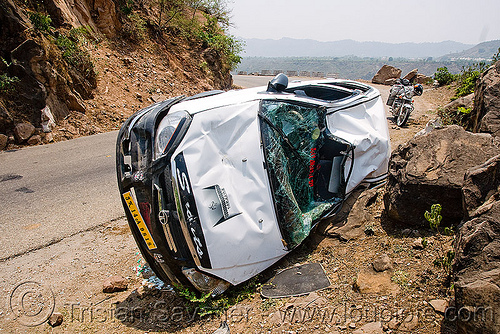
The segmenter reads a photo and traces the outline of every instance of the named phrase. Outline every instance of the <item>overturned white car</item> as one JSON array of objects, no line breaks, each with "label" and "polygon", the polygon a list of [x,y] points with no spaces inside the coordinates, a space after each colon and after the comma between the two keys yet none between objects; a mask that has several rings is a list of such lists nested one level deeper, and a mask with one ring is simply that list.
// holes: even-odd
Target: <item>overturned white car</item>
[{"label": "overturned white car", "polygon": [[190,283],[201,292],[221,293],[231,284],[235,285],[245,281],[269,267],[301,243],[320,219],[335,214],[348,194],[361,183],[380,184],[386,178],[390,151],[389,135],[383,103],[377,90],[365,84],[343,80],[328,80],[292,83],[282,73],[265,87],[226,92],[218,91],[204,93],[188,98],[180,97],[157,103],[138,112],[129,118],[120,130],[117,143],[117,174],[122,200],[132,232],[143,255],[157,275],[162,279],[183,284]]}]

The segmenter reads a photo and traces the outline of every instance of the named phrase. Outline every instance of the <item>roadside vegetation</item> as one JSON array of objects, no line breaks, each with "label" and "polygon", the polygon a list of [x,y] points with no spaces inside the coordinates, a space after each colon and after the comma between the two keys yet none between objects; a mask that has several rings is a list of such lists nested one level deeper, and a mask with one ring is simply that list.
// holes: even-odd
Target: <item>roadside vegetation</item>
[{"label": "roadside vegetation", "polygon": [[14,90],[15,84],[15,83],[19,81],[19,78],[15,76],[12,76],[5,72],[5,71],[10,64],[2,58],[0,58],[0,93],[8,93]]},{"label": "roadside vegetation", "polygon": [[[140,41],[150,37],[162,39],[173,36],[197,43],[204,49],[211,48],[222,62],[223,71],[234,70],[241,61],[240,54],[243,50],[244,43],[228,33],[230,25],[231,13],[224,0],[125,0],[120,7],[124,22],[122,32],[124,37],[134,41]],[[200,64],[200,68],[206,68],[206,64]]]},{"label": "roadside vegetation", "polygon": [[[500,60],[500,47],[495,55],[492,56],[492,60],[488,62],[483,61],[474,63],[470,65],[463,66],[461,72],[453,75],[446,66],[438,68],[434,75],[434,79],[438,82],[440,86],[445,86],[450,85],[454,87],[455,93],[451,100],[453,101],[471,94],[474,93],[475,86],[477,81],[486,70],[497,61]],[[461,126],[468,130],[472,130],[471,126],[472,126],[471,118],[472,114],[472,108],[461,106],[455,109],[446,110],[442,109],[438,110],[438,114],[443,120],[445,124],[456,124]]]},{"label": "roadside vegetation", "polygon": [[461,72],[457,74],[452,74],[446,66],[438,68],[434,75],[434,79],[438,82],[440,86],[449,85],[453,83],[457,84],[455,96],[452,99],[456,99],[470,94],[474,92],[475,85],[477,80],[481,75],[485,71],[498,60],[500,59],[500,47],[495,55],[492,56],[492,60],[488,62],[483,61],[474,63],[467,66],[462,66]]}]

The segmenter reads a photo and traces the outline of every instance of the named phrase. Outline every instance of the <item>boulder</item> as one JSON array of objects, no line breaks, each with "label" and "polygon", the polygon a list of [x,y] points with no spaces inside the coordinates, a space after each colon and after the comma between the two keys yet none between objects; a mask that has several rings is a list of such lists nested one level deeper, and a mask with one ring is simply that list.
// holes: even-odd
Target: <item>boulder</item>
[{"label": "boulder", "polygon": [[[499,199],[500,175],[500,154],[480,165],[472,168],[465,174],[463,187],[462,190],[464,209],[464,219],[465,221],[481,214],[480,212],[491,208],[491,202]],[[481,211],[476,211],[481,207]]]},{"label": "boulder", "polygon": [[30,123],[18,123],[14,128],[14,133],[16,140],[20,143],[24,142],[30,138],[34,133],[35,131],[35,127]]},{"label": "boulder", "polygon": [[411,71],[402,78],[405,79],[406,79],[410,81],[410,82],[414,82],[414,79],[416,79],[418,73],[418,69],[414,69]]},{"label": "boulder", "polygon": [[432,204],[439,203],[442,207],[443,224],[447,225],[460,222],[463,216],[461,188],[464,182],[464,176],[468,169],[483,163],[492,157],[500,153],[500,149],[492,136],[485,134],[473,134],[458,126],[454,125],[441,129],[437,129],[427,134],[415,137],[408,142],[398,147],[392,154],[389,166],[388,181],[384,198],[385,209],[390,219],[409,225],[429,226],[424,217],[424,213],[429,210]]},{"label": "boulder", "polygon": [[402,72],[401,70],[389,65],[383,65],[381,69],[376,73],[372,80],[372,83],[381,84],[385,84],[385,81],[389,79],[394,78],[396,79],[400,77]]},{"label": "boulder", "polygon": [[474,114],[474,132],[485,132],[490,133],[496,136],[500,135],[500,61],[498,61],[480,76],[480,80],[477,81],[475,89]]},{"label": "boulder", "polygon": [[432,78],[425,75],[418,73],[414,79],[414,83],[421,84],[431,84],[433,83],[433,79]]},{"label": "boulder", "polygon": [[490,210],[485,211],[477,217],[463,224],[459,229],[455,248],[456,254],[456,259],[454,267],[455,279],[455,301],[458,332],[462,334],[487,333],[500,333],[500,207],[500,201],[496,201]]}]

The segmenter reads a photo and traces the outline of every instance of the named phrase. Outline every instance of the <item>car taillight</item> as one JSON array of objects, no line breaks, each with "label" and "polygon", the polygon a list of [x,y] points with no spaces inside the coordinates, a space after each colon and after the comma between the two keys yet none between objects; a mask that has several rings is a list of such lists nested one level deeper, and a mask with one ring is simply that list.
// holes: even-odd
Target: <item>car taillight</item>
[{"label": "car taillight", "polygon": [[139,209],[142,216],[149,230],[151,231],[151,221],[150,217],[151,207],[150,203],[144,202],[140,202],[139,205]]}]

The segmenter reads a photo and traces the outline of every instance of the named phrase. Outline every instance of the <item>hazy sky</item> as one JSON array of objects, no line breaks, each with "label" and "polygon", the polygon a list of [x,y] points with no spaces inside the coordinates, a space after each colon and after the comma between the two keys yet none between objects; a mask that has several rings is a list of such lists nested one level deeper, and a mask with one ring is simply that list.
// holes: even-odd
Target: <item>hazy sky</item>
[{"label": "hazy sky", "polygon": [[228,4],[232,11],[232,21],[236,27],[230,29],[231,34],[243,38],[278,39],[285,37],[300,39],[313,39],[321,41],[333,41],[347,39],[359,41],[376,41],[397,43],[406,42],[438,42],[448,40],[471,44],[475,44],[489,40],[500,39],[500,0],[341,0],[229,0]]}]

